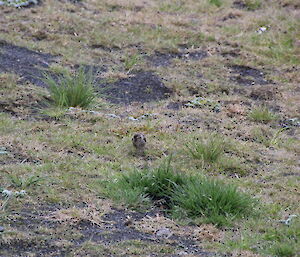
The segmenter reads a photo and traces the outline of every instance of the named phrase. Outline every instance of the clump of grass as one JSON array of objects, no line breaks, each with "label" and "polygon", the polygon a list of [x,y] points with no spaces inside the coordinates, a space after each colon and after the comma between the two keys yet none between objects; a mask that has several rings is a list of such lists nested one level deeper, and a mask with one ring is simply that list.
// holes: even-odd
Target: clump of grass
[{"label": "clump of grass", "polygon": [[294,246],[287,243],[276,244],[272,249],[272,253],[273,251],[274,256],[287,257],[291,257],[296,256],[296,252]]},{"label": "clump of grass", "polygon": [[9,178],[11,182],[11,185],[17,188],[25,189],[26,188],[31,186],[32,185],[37,185],[42,179],[42,178],[36,175],[32,175],[28,177],[22,177],[14,175],[9,175]]},{"label": "clump of grass", "polygon": [[239,158],[231,156],[229,157],[225,156],[223,157],[222,157],[216,166],[217,169],[226,174],[233,174],[241,176],[247,175],[249,171],[249,167],[245,165],[244,164]]},{"label": "clump of grass", "polygon": [[229,225],[233,219],[249,216],[253,211],[255,200],[246,194],[239,192],[235,186],[231,185],[227,185],[220,181],[209,179],[201,175],[188,175],[174,172],[171,167],[169,161],[155,169],[149,170],[135,170],[123,175],[115,181],[110,183],[107,188],[106,194],[118,201],[133,207],[141,207],[144,203],[148,206],[159,202],[165,206],[167,211],[176,218],[185,218],[200,219],[201,222],[212,223],[218,226]]},{"label": "clump of grass", "polygon": [[165,162],[157,168],[151,170],[147,169],[143,170],[135,170],[126,174],[124,174],[118,179],[116,183],[112,185],[114,187],[109,189],[109,194],[113,196],[117,200],[125,200],[125,202],[131,206],[139,206],[141,202],[145,203],[151,201],[158,201],[163,202],[163,204],[169,205],[172,194],[176,187],[183,184],[185,180],[185,175],[173,172],[170,163],[170,159],[166,162]]},{"label": "clump of grass", "polygon": [[222,1],[220,0],[209,0],[209,3],[218,7],[220,7],[222,5]]},{"label": "clump of grass", "polygon": [[48,74],[45,74],[43,81],[49,86],[50,94],[55,106],[60,107],[80,107],[85,108],[91,105],[91,104],[95,98],[95,94],[93,85],[94,79],[91,69],[87,73],[84,68],[80,67],[79,69],[73,76],[67,73],[66,73],[55,78]]},{"label": "clump of grass", "polygon": [[224,141],[221,137],[216,134],[212,134],[208,139],[200,138],[186,145],[186,148],[187,146],[189,152],[193,158],[202,160],[203,161],[209,163],[214,163],[218,161],[223,154],[224,152],[224,146],[225,142]]},{"label": "clump of grass", "polygon": [[282,134],[285,130],[285,128],[282,128],[275,131],[268,129],[269,130],[262,128],[256,128],[251,131],[251,133],[255,141],[264,145],[267,147],[276,146],[281,146],[282,142]]},{"label": "clump of grass", "polygon": [[260,106],[252,110],[249,114],[249,118],[255,121],[263,123],[267,123],[271,121],[276,119],[277,118],[268,108],[264,106]]},{"label": "clump of grass", "polygon": [[199,138],[195,139],[186,145],[188,152],[194,159],[202,161],[202,165],[201,167],[210,172],[219,172],[229,174],[236,174],[242,176],[248,174],[249,168],[244,165],[241,158],[237,158],[235,153],[237,150],[233,143],[215,133],[207,135],[207,136],[203,135]]},{"label": "clump of grass", "polygon": [[138,54],[133,54],[135,55],[128,56],[127,55],[125,59],[124,60],[124,66],[125,70],[129,72],[133,70],[136,65],[137,67],[138,63],[140,63],[142,59],[140,55]]},{"label": "clump of grass", "polygon": [[247,10],[252,11],[254,11],[260,8],[262,4],[261,1],[262,0],[245,0],[245,5],[247,9]]},{"label": "clump of grass", "polygon": [[207,177],[193,177],[195,176],[189,178],[187,182],[176,191],[173,197],[174,205],[173,214],[178,217],[186,216],[186,217],[199,219],[203,222],[208,223],[212,223],[218,226],[230,225],[231,221],[236,218],[243,218],[251,215],[256,201],[247,194],[239,192],[234,185],[226,184],[218,180],[206,178]]}]

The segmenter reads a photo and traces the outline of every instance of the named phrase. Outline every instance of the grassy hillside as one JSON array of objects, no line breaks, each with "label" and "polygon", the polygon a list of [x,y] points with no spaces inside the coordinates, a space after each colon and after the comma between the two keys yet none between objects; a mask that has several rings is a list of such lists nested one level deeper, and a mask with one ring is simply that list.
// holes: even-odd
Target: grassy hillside
[{"label": "grassy hillside", "polygon": [[[0,256],[300,256],[300,221],[300,5],[294,0],[184,0],[126,0],[99,0],[59,1],[43,0],[25,7],[16,8],[0,0]],[[136,151],[132,143],[134,133],[143,133],[147,138],[145,152]]]}]

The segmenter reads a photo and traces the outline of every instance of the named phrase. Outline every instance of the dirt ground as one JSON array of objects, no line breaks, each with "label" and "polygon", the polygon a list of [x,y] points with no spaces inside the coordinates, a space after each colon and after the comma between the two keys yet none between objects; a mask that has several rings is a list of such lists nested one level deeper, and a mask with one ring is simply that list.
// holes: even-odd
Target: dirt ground
[{"label": "dirt ground", "polygon": [[[299,256],[298,218],[288,227],[283,222],[295,214],[299,218],[300,182],[300,39],[300,4],[290,0],[262,1],[193,1],[122,0],[106,1],[84,0],[78,1],[55,1],[45,0],[22,9],[0,5],[0,256],[239,256]],[[156,167],[166,158],[171,156],[175,170],[189,174],[201,173],[234,185],[258,200],[264,205],[260,218],[238,220],[230,227],[219,227],[194,220],[174,220],[162,206],[154,205],[147,209],[134,210],[122,203],[112,201],[103,194],[103,182],[116,180],[116,176],[131,170]],[[53,107],[47,86],[42,79],[45,73],[51,74],[55,79],[65,72],[75,72],[81,67],[94,72],[97,98],[93,106],[86,110],[80,108],[62,109]],[[206,167],[201,161],[191,158],[186,148],[196,137],[220,134],[226,140],[225,162],[219,167]],[[138,132],[147,136],[147,147],[145,156],[135,155],[131,141],[132,135]],[[265,107],[271,114],[268,121],[251,116],[256,109]],[[17,192],[13,196],[4,195],[3,190]]]}]

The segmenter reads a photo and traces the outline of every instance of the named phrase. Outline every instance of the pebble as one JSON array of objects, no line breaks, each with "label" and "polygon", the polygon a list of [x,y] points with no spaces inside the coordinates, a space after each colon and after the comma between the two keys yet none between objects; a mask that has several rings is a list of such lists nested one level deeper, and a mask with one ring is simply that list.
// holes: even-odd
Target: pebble
[{"label": "pebble", "polygon": [[0,226],[0,233],[5,231],[4,227]]},{"label": "pebble", "polygon": [[156,233],[156,236],[159,237],[163,237],[168,238],[172,236],[172,231],[171,233],[170,229],[166,228],[161,228],[163,229],[159,229]]}]

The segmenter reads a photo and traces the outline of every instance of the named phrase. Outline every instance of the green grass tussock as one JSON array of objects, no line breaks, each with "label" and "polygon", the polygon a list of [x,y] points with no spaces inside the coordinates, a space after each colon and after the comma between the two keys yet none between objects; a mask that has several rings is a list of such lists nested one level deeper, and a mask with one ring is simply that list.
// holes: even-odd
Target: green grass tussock
[{"label": "green grass tussock", "polygon": [[249,114],[249,118],[254,121],[262,123],[267,123],[276,119],[277,118],[267,107],[263,106],[253,109]]},{"label": "green grass tussock", "polygon": [[122,175],[113,183],[108,186],[107,191],[110,196],[116,200],[126,202],[124,203],[128,205],[134,207],[140,206],[142,203],[154,201],[159,201],[163,203],[170,207],[170,200],[174,191],[176,187],[185,183],[185,176],[182,174],[173,172],[170,163],[170,159],[157,168],[150,170],[151,169],[139,170],[135,170]]},{"label": "green grass tussock", "polygon": [[191,156],[195,159],[199,159],[205,162],[210,163],[214,163],[218,161],[223,154],[224,152],[224,141],[221,137],[216,134],[211,134],[208,139],[201,138],[194,140],[188,144],[186,146]]},{"label": "green grass tussock", "polygon": [[178,217],[184,216],[195,219],[200,218],[200,220],[206,223],[212,223],[218,226],[228,225],[236,218],[242,218],[250,216],[253,214],[254,206],[257,201],[246,194],[238,191],[237,187],[230,184],[226,184],[221,181],[214,179],[210,179],[203,176],[191,176],[185,185],[178,188],[173,197],[174,205],[174,215]]},{"label": "green grass tussock", "polygon": [[60,75],[57,79],[48,74],[46,74],[43,80],[49,87],[51,98],[53,101],[55,106],[60,107],[80,107],[85,108],[90,106],[95,98],[95,94],[93,85],[94,79],[92,71],[86,72],[84,68],[80,67],[79,69],[73,76],[69,74]]},{"label": "green grass tussock", "polygon": [[169,160],[157,168],[150,170],[135,170],[122,175],[116,180],[108,185],[106,189],[106,195],[131,207],[138,207],[146,203],[149,205],[158,203],[163,205],[170,214],[177,218],[183,219],[190,218],[206,223],[212,223],[218,226],[228,225],[236,218],[241,218],[252,215],[256,201],[247,194],[239,192],[235,186],[226,184],[218,180],[205,178],[203,175],[190,175],[174,172],[170,165],[170,160]]}]

